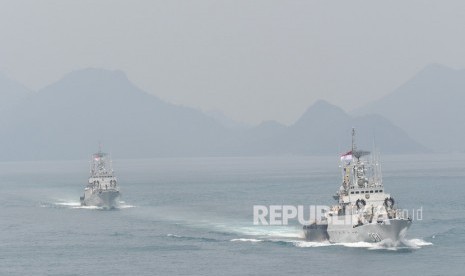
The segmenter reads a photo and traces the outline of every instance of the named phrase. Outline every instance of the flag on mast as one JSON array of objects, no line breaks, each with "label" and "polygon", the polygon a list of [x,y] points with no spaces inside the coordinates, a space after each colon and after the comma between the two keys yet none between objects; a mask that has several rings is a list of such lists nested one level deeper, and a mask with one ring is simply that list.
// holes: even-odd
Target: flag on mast
[{"label": "flag on mast", "polygon": [[351,161],[353,159],[352,152],[353,151],[350,151],[342,155],[341,156],[341,161]]}]

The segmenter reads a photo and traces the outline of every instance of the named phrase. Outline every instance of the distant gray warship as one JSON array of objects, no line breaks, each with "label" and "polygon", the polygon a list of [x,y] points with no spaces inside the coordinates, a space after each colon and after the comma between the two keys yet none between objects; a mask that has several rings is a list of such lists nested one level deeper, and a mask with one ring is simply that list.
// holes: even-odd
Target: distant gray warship
[{"label": "distant gray warship", "polygon": [[100,151],[92,155],[89,180],[85,188],[84,195],[80,197],[81,205],[86,206],[96,206],[111,209],[117,207],[120,194],[116,177],[113,174],[112,166],[107,154]]},{"label": "distant gray warship", "polygon": [[338,192],[332,197],[339,202],[312,223],[303,227],[306,239],[310,241],[326,241],[337,243],[344,242],[348,243],[355,242],[377,242],[388,240],[395,242],[401,240],[405,235],[412,222],[410,218],[404,217],[401,211],[397,209],[393,198],[384,191],[379,163],[375,157],[370,161],[362,157],[370,155],[369,151],[358,151],[355,144],[355,130],[352,130],[352,150],[341,156],[342,184]]}]

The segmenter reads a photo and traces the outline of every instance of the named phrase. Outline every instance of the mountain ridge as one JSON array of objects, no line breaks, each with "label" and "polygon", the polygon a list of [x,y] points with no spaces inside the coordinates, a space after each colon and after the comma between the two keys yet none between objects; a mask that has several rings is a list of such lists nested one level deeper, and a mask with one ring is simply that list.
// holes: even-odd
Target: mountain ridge
[{"label": "mountain ridge", "polygon": [[465,151],[465,146],[463,142],[465,135],[463,128],[465,124],[465,112],[463,108],[465,85],[465,70],[459,70],[436,64],[427,66],[409,80],[392,92],[380,99],[356,110],[351,114],[370,114],[377,113],[387,118],[395,124],[404,129],[414,139],[437,152],[444,152]]},{"label": "mountain ridge", "polygon": [[[228,156],[332,154],[337,152],[350,139],[350,131],[353,126],[359,128],[361,144],[366,144],[362,135],[372,132],[382,137],[392,132],[397,136],[386,141],[382,138],[378,139],[382,150],[389,153],[416,152],[428,151],[424,147],[412,140],[401,130],[385,119],[371,115],[367,118],[351,116],[341,109],[323,100],[317,101],[307,109],[301,117],[292,125],[286,126],[273,121],[265,122],[257,126],[243,129],[229,129],[213,118],[196,109],[170,104],[140,89],[130,81],[122,71],[91,68],[69,73],[59,80],[34,93],[21,102],[19,109],[1,113],[0,126],[5,134],[0,139],[0,158],[4,160],[24,160],[76,158],[86,158],[100,141],[117,156],[130,158],[151,157]],[[399,148],[394,142],[404,146]]]},{"label": "mountain ridge", "polygon": [[19,82],[15,81],[0,73],[0,111],[9,107],[9,106],[13,106],[17,104],[26,97],[32,93],[32,91],[21,84]]}]

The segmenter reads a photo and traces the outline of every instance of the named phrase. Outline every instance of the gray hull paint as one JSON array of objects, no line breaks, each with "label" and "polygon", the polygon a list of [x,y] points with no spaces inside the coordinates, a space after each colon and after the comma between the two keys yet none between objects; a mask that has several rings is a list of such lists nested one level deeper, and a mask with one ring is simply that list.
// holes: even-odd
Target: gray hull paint
[{"label": "gray hull paint", "polygon": [[[327,227],[327,232],[328,240],[333,243],[343,243],[366,242],[372,243],[389,240],[393,242],[400,241],[405,236],[408,229],[411,225],[411,220],[403,219],[392,219],[384,221],[383,223],[373,223],[354,227],[351,225],[341,225],[329,224]],[[324,234],[321,229],[314,229],[304,228],[306,239],[312,241],[319,241]],[[312,238],[317,238],[316,240]]]},{"label": "gray hull paint", "polygon": [[94,206],[106,208],[110,208],[109,209],[117,207],[119,202],[118,200],[120,196],[120,195],[119,191],[116,191],[112,190],[110,191],[95,191],[92,193],[86,194],[82,200],[81,199],[81,204],[85,206]]},{"label": "gray hull paint", "polygon": [[338,203],[322,213],[321,221],[316,221],[312,224],[304,226],[304,233],[308,240],[319,240],[327,234],[329,242],[338,243],[373,242],[390,241],[396,243],[402,240],[413,221],[404,215],[395,205],[394,199],[384,190],[379,163],[376,154],[368,159],[370,152],[357,149],[355,142],[355,129],[352,129],[352,145],[351,150],[341,156],[342,182],[337,192],[333,197]]},{"label": "gray hull paint", "polygon": [[326,224],[310,224],[312,225],[308,225],[304,226],[304,230],[305,238],[310,241],[320,242],[329,240],[329,236],[327,230],[328,225]]}]

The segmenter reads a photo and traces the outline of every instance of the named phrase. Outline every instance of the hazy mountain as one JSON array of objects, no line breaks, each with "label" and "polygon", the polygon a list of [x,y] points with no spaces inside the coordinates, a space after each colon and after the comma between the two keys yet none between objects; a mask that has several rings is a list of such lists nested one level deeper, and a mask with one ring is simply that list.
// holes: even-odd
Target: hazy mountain
[{"label": "hazy mountain", "polygon": [[16,106],[19,102],[29,95],[31,91],[25,87],[18,83],[8,78],[2,74],[0,74],[0,111],[8,108]]},{"label": "hazy mountain", "polygon": [[432,149],[438,151],[465,151],[465,110],[464,106],[465,100],[465,70],[456,70],[443,66],[435,64],[436,65],[429,65],[410,80],[388,95],[381,99],[360,109],[355,111],[355,114],[368,114],[377,113],[387,118],[408,132],[411,137]]},{"label": "hazy mountain", "polygon": [[230,143],[225,146],[224,150],[227,151],[232,149],[237,150],[242,154],[283,155],[281,154],[297,155],[339,153],[350,150],[351,140],[351,130],[354,126],[357,131],[357,143],[359,147],[372,150],[374,142],[378,149],[385,153],[415,153],[428,151],[425,147],[414,141],[401,129],[379,115],[369,115],[357,117],[352,117],[341,109],[324,101],[319,101],[312,105],[292,126],[285,126],[275,122],[267,122],[235,136]]},{"label": "hazy mountain", "polygon": [[355,127],[357,135],[357,143],[358,147],[370,150],[374,146],[384,153],[415,153],[428,151],[426,148],[412,139],[400,128],[381,116],[377,115],[351,116],[341,109],[324,101],[319,101],[312,105],[307,111],[295,124],[290,127],[290,136],[293,141],[289,144],[294,145],[293,150],[305,153],[344,152],[350,148],[351,142],[351,129]]},{"label": "hazy mountain", "polygon": [[251,126],[245,123],[236,121],[225,115],[222,111],[216,110],[211,110],[204,113],[209,116],[226,128],[236,130],[243,130],[249,128]]},{"label": "hazy mountain", "polygon": [[71,73],[55,83],[39,91],[22,102],[21,108],[3,115],[1,125],[4,132],[1,138],[0,155],[3,159],[21,159],[78,158],[87,157],[92,151],[97,149],[99,141],[103,143],[105,149],[110,149],[116,156],[133,157],[162,156],[185,156],[209,154],[212,147],[228,133],[224,128],[211,118],[194,109],[172,105],[142,91],[133,85],[122,72],[96,69],[86,69]]},{"label": "hazy mountain", "polygon": [[230,129],[225,127],[216,120],[200,111],[167,103],[152,95],[145,93],[131,83],[122,72],[97,69],[86,69],[73,72],[47,87],[26,97],[16,107],[0,112],[0,126],[2,133],[0,140],[0,160],[58,159],[87,158],[102,143],[104,148],[119,158],[138,157],[250,155],[278,155],[333,154],[343,152],[349,148],[351,128],[357,127],[359,146],[371,149],[374,139],[382,152],[389,153],[422,152],[426,149],[411,139],[400,129],[381,116],[371,115],[352,117],[341,109],[326,102],[320,101],[311,106],[293,125],[287,126],[271,121],[263,123],[255,127],[243,129]]},{"label": "hazy mountain", "polygon": [[219,155],[242,155],[246,156],[255,155],[268,155],[287,154],[286,146],[288,141],[282,138],[286,133],[289,128],[275,121],[266,121],[255,127],[240,131],[236,131],[235,133],[225,140],[223,144],[217,150]]}]

